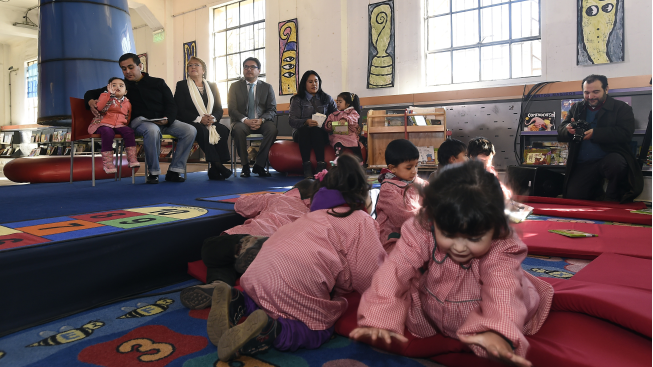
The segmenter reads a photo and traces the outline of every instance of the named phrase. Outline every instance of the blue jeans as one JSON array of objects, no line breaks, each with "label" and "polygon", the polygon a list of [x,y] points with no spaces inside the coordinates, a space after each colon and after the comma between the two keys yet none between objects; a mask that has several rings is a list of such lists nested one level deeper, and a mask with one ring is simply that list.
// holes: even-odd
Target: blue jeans
[{"label": "blue jeans", "polygon": [[161,138],[162,134],[172,135],[177,138],[176,150],[172,157],[172,160],[168,170],[180,173],[184,173],[188,157],[196,136],[197,131],[193,126],[177,120],[165,126],[160,126],[146,120],[146,118],[139,116],[132,120],[130,126],[137,135],[143,136],[143,141],[146,159],[146,163],[149,169],[149,175],[160,175],[159,156],[161,149]]}]

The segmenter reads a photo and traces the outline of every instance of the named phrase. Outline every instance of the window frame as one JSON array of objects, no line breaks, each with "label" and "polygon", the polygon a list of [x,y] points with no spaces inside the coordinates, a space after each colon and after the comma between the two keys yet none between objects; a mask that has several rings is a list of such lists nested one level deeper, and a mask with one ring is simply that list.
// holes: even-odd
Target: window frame
[{"label": "window frame", "polygon": [[[215,48],[216,42],[216,36],[219,34],[226,34],[227,32],[242,28],[251,27],[257,24],[265,24],[265,9],[266,5],[264,0],[263,7],[264,10],[263,19],[257,20],[243,24],[239,24],[242,17],[240,4],[249,0],[237,0],[239,1],[227,2],[211,8],[211,48],[211,64],[209,69],[213,79],[219,88],[221,83],[226,83],[227,87],[226,90],[227,94],[231,84],[243,78],[242,59],[239,66],[240,72],[237,77],[229,78],[228,71],[229,67],[228,60],[228,56],[239,55],[245,53],[250,53],[254,54],[258,51],[266,51],[265,35],[262,39],[263,47],[256,47],[255,41],[252,49],[244,50],[241,49],[241,37],[238,37],[238,52],[228,53],[225,48],[225,55],[219,55]],[[215,24],[217,21],[215,15],[216,10],[220,8],[224,8],[226,13],[228,7],[238,3],[238,25],[215,31]],[[226,79],[217,80],[217,67],[218,59],[224,57],[225,67],[227,71]],[[261,71],[257,79],[265,81],[267,75]],[[252,1],[252,14],[255,14],[256,1]],[[267,72],[267,66],[265,60],[260,60],[261,64],[266,66]],[[228,49],[229,44],[225,39],[225,46]]]},{"label": "window frame", "polygon": [[[25,112],[31,123],[36,123],[38,116],[38,76],[39,72],[38,67],[38,59],[34,59],[25,62]],[[30,82],[29,67],[32,65],[36,65],[36,80],[35,89],[32,93],[36,95],[32,97],[29,96],[30,92]]]},{"label": "window frame", "polygon": [[[427,62],[429,55],[448,52],[450,55],[450,60],[451,70],[449,83],[439,83],[429,84],[429,80],[428,76],[425,78],[427,87],[431,87],[464,84],[465,83],[478,83],[498,81],[507,81],[525,78],[534,78],[542,76],[544,66],[542,62],[540,75],[533,75],[513,77],[513,44],[535,41],[539,41],[542,46],[542,0],[504,0],[497,4],[481,5],[483,0],[477,0],[477,6],[461,10],[453,11],[453,0],[449,0],[449,12],[428,16],[429,2],[435,0],[425,0],[424,15],[425,44],[424,63],[426,72],[428,75],[428,67]],[[482,10],[507,5],[508,5],[508,39],[505,40],[482,43]],[[537,1],[538,9],[538,35],[518,38],[513,38],[512,19],[512,5],[532,1]],[[508,78],[498,79],[490,79],[484,80],[482,77],[483,63],[482,56],[482,48],[495,46],[508,45]],[[472,11],[477,9],[478,19],[478,42],[474,44],[461,46],[454,46],[454,24],[453,15]],[[474,81],[468,81],[454,82],[454,51],[478,49],[478,79]],[[448,15],[449,19],[450,47],[429,51],[429,40],[431,36],[428,28],[429,20]],[[540,49],[540,55],[542,55],[542,49]]]}]

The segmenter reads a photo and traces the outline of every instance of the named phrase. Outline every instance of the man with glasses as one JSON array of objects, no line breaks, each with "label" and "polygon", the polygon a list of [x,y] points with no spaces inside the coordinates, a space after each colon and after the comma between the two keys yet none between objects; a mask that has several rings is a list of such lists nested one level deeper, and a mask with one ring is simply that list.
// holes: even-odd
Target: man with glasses
[{"label": "man with glasses", "polygon": [[[228,96],[228,108],[232,123],[232,137],[242,164],[241,177],[250,177],[250,172],[257,173],[261,178],[271,176],[265,169],[270,148],[277,135],[277,129],[273,121],[276,115],[276,102],[274,90],[271,85],[258,79],[261,63],[257,58],[249,57],[243,63],[243,70],[244,78],[232,84],[229,89]],[[254,166],[250,171],[246,142],[246,136],[252,134],[262,134],[263,138]]]}]

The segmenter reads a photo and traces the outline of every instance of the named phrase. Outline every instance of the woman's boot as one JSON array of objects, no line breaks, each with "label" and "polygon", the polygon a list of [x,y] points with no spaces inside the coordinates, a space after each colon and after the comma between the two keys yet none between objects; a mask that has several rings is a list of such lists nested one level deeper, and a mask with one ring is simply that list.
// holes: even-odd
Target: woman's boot
[{"label": "woman's boot", "polygon": [[113,151],[103,151],[101,153],[102,155],[102,159],[104,171],[108,174],[117,172],[117,170],[113,162]]},{"label": "woman's boot", "polygon": [[322,161],[318,161],[320,162],[317,162],[317,166],[316,170],[318,173],[321,172],[327,168],[326,163]]},{"label": "woman's boot", "polygon": [[131,147],[127,147],[125,148],[130,169],[132,167],[140,167],[140,164],[137,159],[136,152],[136,148],[137,147],[133,146]]},{"label": "woman's boot", "polygon": [[312,169],[312,163],[309,161],[307,161],[303,163],[303,167],[304,177],[307,178],[314,178],[314,175]]}]

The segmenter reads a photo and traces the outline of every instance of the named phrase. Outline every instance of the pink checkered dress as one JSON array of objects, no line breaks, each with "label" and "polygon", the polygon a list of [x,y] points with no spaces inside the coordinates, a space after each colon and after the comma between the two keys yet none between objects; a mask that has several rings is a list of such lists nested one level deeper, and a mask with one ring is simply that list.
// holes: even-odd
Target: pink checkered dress
[{"label": "pink checkered dress", "polygon": [[[389,254],[397,240],[396,238],[388,239],[388,237],[392,232],[400,233],[401,227],[407,220],[415,216],[421,207],[421,200],[419,194],[415,188],[406,189],[409,183],[395,179],[387,179],[382,182],[376,205],[376,219],[380,227],[380,239]],[[428,182],[416,176],[414,183],[423,186]]]},{"label": "pink checkered dress", "polygon": [[[463,268],[437,249],[432,232],[423,228],[416,219],[409,219],[401,229],[402,235],[392,253],[375,275],[370,288],[363,294],[358,311],[358,322],[360,326],[383,328],[402,334],[405,326],[413,335],[422,338],[432,336],[439,332],[449,337],[458,339],[460,335],[470,335],[490,330],[497,332],[511,341],[518,355],[525,356],[529,345],[524,335],[536,334],[548,315],[553,297],[553,288],[547,283],[523,271],[520,265],[527,254],[527,246],[515,235],[509,239],[493,241],[491,250],[481,258],[474,259]],[[487,356],[481,347],[471,346],[478,356]],[[419,270],[424,264],[429,267],[423,275]]]},{"label": "pink checkered dress", "polygon": [[298,189],[295,188],[283,194],[271,194],[251,195],[240,197],[235,204],[235,211],[245,217],[250,218],[246,220],[244,224],[229,229],[223,232],[229,234],[245,234],[268,237],[275,233],[282,226],[295,221],[300,217],[309,212],[310,200],[302,200]]},{"label": "pink checkered dress", "polygon": [[[379,239],[377,222],[365,212],[358,210],[346,217],[338,218],[326,213],[332,209],[323,209],[314,211],[281,228],[267,240],[258,255],[241,278],[241,285],[249,296],[269,315],[275,318],[282,317],[288,319],[301,321],[313,330],[325,330],[332,326],[347,308],[348,304],[343,295],[352,291],[363,292],[369,287],[374,273],[387,257]],[[336,207],[336,211],[345,212],[350,208]]]}]

